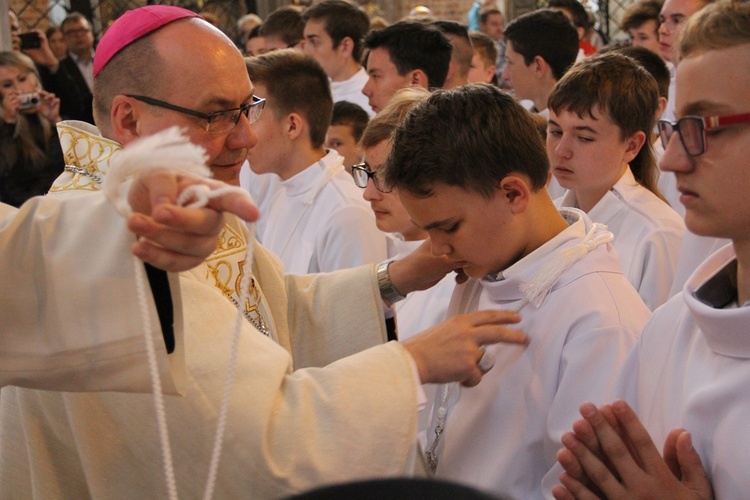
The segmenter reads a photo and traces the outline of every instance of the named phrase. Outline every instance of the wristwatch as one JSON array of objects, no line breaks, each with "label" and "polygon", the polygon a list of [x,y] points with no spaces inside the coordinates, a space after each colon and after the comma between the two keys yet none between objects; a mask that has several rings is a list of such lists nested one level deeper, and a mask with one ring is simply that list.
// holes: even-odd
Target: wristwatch
[{"label": "wristwatch", "polygon": [[394,286],[391,280],[388,268],[392,261],[393,260],[387,260],[382,262],[378,265],[376,274],[381,298],[388,303],[393,304],[405,298]]}]

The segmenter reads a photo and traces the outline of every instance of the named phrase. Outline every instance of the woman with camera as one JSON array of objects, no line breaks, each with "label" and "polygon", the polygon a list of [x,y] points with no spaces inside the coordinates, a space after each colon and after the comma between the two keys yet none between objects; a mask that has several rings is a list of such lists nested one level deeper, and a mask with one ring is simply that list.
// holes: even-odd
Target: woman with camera
[{"label": "woman with camera", "polygon": [[13,51],[1,51],[0,59],[0,201],[17,207],[30,197],[46,193],[54,180],[63,171],[64,161],[55,130],[55,124],[60,121],[59,110],[60,101],[56,96],[42,89],[38,72],[32,60],[22,53]]}]

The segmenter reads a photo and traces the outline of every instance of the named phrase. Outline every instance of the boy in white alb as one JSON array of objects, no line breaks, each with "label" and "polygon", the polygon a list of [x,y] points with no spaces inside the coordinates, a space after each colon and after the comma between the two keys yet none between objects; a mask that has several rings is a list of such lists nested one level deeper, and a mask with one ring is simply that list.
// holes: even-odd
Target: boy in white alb
[{"label": "boy in white alb", "polygon": [[[397,191],[386,185],[383,179],[384,166],[391,151],[391,137],[394,131],[410,111],[430,96],[430,92],[420,87],[409,87],[397,91],[383,110],[370,121],[361,138],[361,146],[365,156],[365,162],[355,166],[353,174],[355,184],[364,190],[363,197],[368,201],[375,216],[377,228],[388,235],[388,259],[397,259],[414,251],[428,238],[427,232],[415,225],[399,199]],[[398,329],[398,339],[404,340],[445,319],[448,306],[455,284],[455,277],[451,273],[430,289],[410,294],[403,300],[394,304]]]},{"label": "boy in white alb", "polygon": [[555,86],[549,98],[550,117],[547,138],[547,148],[553,174],[561,185],[569,190],[556,202],[557,206],[580,208],[596,222],[606,224],[615,237],[613,242],[625,274],[652,311],[667,300],[676,268],[684,224],[681,218],[659,195],[656,186],[657,168],[649,141],[658,105],[658,92],[656,82],[646,70],[632,59],[615,52],[590,57],[573,67]]},{"label": "boy in white alb", "polygon": [[[713,254],[689,277],[684,290],[656,312],[623,369],[620,394],[631,406],[620,400],[599,410],[587,404],[580,409],[586,420],[574,424],[575,435],[566,435],[566,450],[559,456],[568,473],[561,477],[564,487],[556,490],[558,498],[578,498],[597,488],[600,496],[625,498],[647,493],[653,498],[745,498],[750,490],[747,464],[750,457],[750,436],[747,432],[747,416],[750,412],[750,307],[750,282],[746,271],[750,263],[750,209],[745,188],[750,180],[750,164],[747,154],[750,143],[750,66],[736,63],[750,58],[750,4],[722,1],[703,8],[688,21],[679,44],[682,57],[677,70],[676,107],[677,122],[660,122],[660,130],[667,147],[660,167],[675,174],[686,210],[686,226],[697,235],[730,238],[732,243]],[[588,449],[607,450],[608,462],[618,475],[610,473]],[[595,470],[599,481],[594,486],[585,474]],[[625,444],[632,444],[637,462],[624,449]],[[619,426],[623,440],[614,433],[611,424]],[[664,459],[656,448],[664,443]]]},{"label": "boy in white alb", "polygon": [[[409,254],[425,243],[427,232],[415,225],[399,199],[397,191],[386,185],[383,179],[383,169],[391,150],[391,139],[393,132],[411,110],[430,96],[430,92],[420,87],[407,87],[396,92],[385,107],[370,121],[361,138],[361,147],[364,152],[365,162],[355,166],[352,173],[356,185],[364,189],[363,196],[368,201],[375,216],[378,229],[388,234],[388,259],[397,259]],[[398,340],[403,341],[444,320],[456,282],[452,272],[429,289],[409,294],[395,305]],[[421,443],[425,446],[429,411],[420,411],[418,418],[418,430]],[[429,384],[423,386],[427,398],[434,398],[437,385]]]},{"label": "boy in white alb", "polygon": [[324,145],[333,107],[327,77],[321,66],[309,56],[294,50],[282,50],[247,60],[247,66],[257,94],[266,98],[266,111],[253,126],[259,138],[258,146],[250,149],[248,156],[250,167],[255,174],[277,176],[279,180],[270,183],[271,189],[258,204],[265,208],[257,227],[258,240],[281,258],[287,272],[301,274],[332,271],[380,261],[386,258],[386,238],[375,228],[372,215],[344,169],[342,157],[336,151],[326,151]]},{"label": "boy in white alb", "polygon": [[428,233],[433,253],[446,255],[471,278],[454,292],[448,315],[487,308],[520,311],[522,327],[531,341],[525,349],[488,347],[479,367],[495,366],[475,391],[447,384],[438,390],[428,440],[427,461],[438,477],[467,483],[506,498],[539,498],[542,494],[542,480],[554,463],[563,430],[575,419],[577,402],[588,395],[597,400],[608,398],[616,373],[650,313],[622,273],[606,227],[592,223],[584,213],[573,209],[558,212],[545,189],[549,167],[543,144],[530,115],[508,95],[490,85],[474,85],[436,93],[412,111],[395,134],[385,176],[386,183],[395,188],[415,224]]},{"label": "boy in white alb", "polygon": [[348,101],[358,105],[365,110],[370,117],[375,114],[362,90],[368,80],[367,73],[360,63],[364,47],[364,38],[370,29],[370,20],[368,15],[363,9],[343,0],[330,0],[312,5],[302,14],[305,24],[304,33],[305,41],[304,50],[322,65],[330,80],[333,102]]}]

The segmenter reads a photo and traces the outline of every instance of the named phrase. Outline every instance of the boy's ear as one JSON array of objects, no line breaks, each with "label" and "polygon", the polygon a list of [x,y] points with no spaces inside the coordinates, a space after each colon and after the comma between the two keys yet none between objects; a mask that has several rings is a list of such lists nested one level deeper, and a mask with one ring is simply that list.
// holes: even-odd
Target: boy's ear
[{"label": "boy's ear", "polygon": [[667,98],[663,97],[659,97],[658,100],[658,105],[657,109],[656,114],[657,119],[662,116],[663,113],[667,106],[668,101]]},{"label": "boy's ear", "polygon": [[429,87],[429,80],[425,72],[420,69],[414,69],[411,74],[411,84],[413,85],[420,86],[426,89],[430,88]]},{"label": "boy's ear", "polygon": [[628,163],[634,159],[637,155],[640,150],[646,142],[646,135],[643,131],[638,131],[626,139],[627,147],[624,154],[623,161]]},{"label": "boy's ear", "polygon": [[341,53],[348,57],[353,53],[354,43],[351,37],[345,37],[341,39],[337,48],[339,51]]},{"label": "boy's ear", "polygon": [[500,181],[500,195],[505,197],[513,214],[520,214],[526,211],[530,202],[531,190],[527,182],[522,176],[516,175],[508,175]]},{"label": "boy's ear", "polygon": [[534,57],[531,65],[535,75],[539,78],[545,77],[547,75],[552,75],[552,71],[550,66],[544,58],[538,55]]},{"label": "boy's ear", "polygon": [[285,123],[285,131],[288,138],[293,141],[298,139],[306,128],[306,124],[303,118],[300,114],[293,112],[286,116]]},{"label": "boy's ear", "polygon": [[138,130],[138,122],[141,110],[135,100],[124,95],[118,95],[114,97],[110,110],[110,121],[112,138],[121,144],[125,145],[139,138],[140,134]]}]

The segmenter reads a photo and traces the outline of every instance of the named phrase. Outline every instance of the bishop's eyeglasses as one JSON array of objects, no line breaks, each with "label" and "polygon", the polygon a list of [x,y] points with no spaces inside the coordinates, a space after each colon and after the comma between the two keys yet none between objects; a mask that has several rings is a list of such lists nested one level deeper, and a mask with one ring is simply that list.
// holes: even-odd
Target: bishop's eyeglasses
[{"label": "bishop's eyeglasses", "polygon": [[705,153],[707,149],[707,131],[719,128],[727,127],[750,123],[750,113],[729,115],[703,117],[695,116],[687,116],[682,118],[675,122],[664,120],[659,120],[658,125],[658,129],[662,145],[666,149],[670,139],[676,130],[681,142],[687,154],[693,157],[699,156]]},{"label": "bishop's eyeglasses", "polygon": [[373,172],[368,163],[364,162],[363,163],[357,164],[352,167],[352,175],[357,186],[364,189],[367,185],[368,179],[372,179],[374,185],[377,190],[383,193],[389,193],[392,191],[392,187],[386,184],[383,178],[379,176],[377,171]]},{"label": "bishop's eyeglasses", "polygon": [[209,113],[204,113],[179,106],[174,105],[164,101],[140,95],[128,95],[126,96],[148,104],[192,116],[200,118],[206,121],[206,125],[205,130],[210,133],[219,133],[228,132],[239,122],[241,115],[245,115],[248,119],[249,123],[253,123],[258,120],[265,105],[266,100],[253,95],[250,103],[244,104],[239,107],[216,111]]}]

